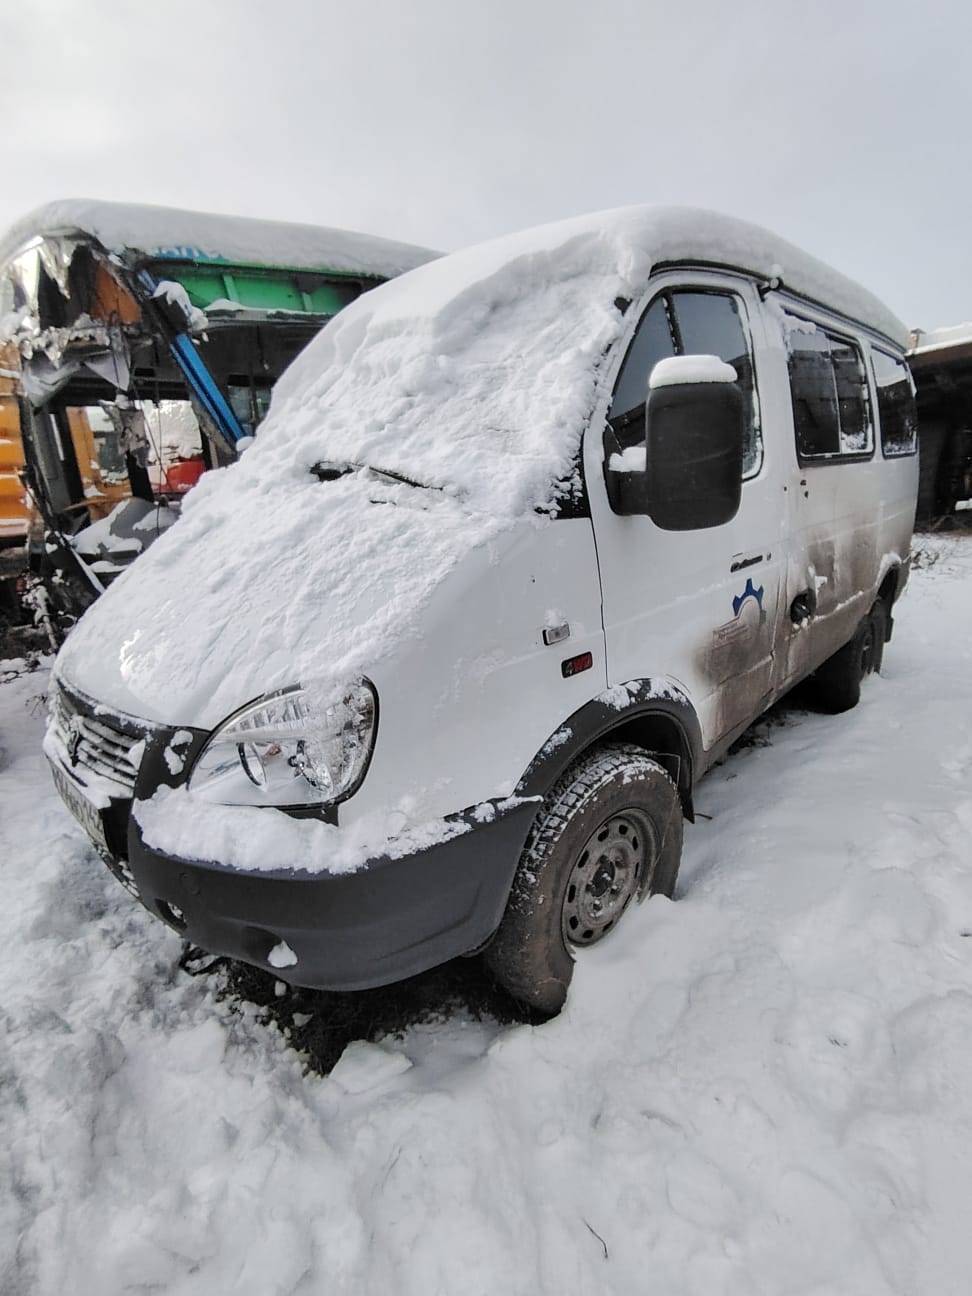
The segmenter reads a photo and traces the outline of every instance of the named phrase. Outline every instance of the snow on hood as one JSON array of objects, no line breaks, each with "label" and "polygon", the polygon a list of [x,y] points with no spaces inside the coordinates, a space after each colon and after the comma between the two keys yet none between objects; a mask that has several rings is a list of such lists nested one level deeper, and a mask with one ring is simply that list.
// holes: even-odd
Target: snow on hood
[{"label": "snow on hood", "polygon": [[[67,680],[99,700],[141,718],[208,726],[267,690],[296,683],[327,690],[371,669],[420,627],[421,612],[434,590],[467,553],[517,524],[549,525],[546,515],[575,470],[581,438],[595,398],[599,364],[625,323],[615,299],[640,297],[657,261],[705,259],[768,273],[782,266],[787,285],[879,325],[894,319],[863,290],[763,230],[705,212],[629,207],[527,231],[440,259],[366,294],[334,318],[280,379],[256,443],[232,468],[209,474],[186,498],[182,519],[88,611],[61,652],[58,668]],[[322,484],[310,472],[322,460],[400,473],[418,486],[392,482],[363,468]]]},{"label": "snow on hood", "polygon": [[430,250],[358,232],[299,223],[280,222],[154,206],[83,200],[60,200],[38,208],[17,222],[0,240],[0,266],[35,236],[84,232],[110,252],[138,251],[150,258],[265,264],[297,269],[331,270],[385,278],[399,275],[440,255]]}]

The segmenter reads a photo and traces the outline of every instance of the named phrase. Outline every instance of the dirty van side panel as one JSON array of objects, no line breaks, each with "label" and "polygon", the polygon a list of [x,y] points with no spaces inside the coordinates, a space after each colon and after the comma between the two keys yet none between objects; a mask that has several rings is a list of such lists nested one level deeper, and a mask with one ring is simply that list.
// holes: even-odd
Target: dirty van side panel
[{"label": "dirty van side panel", "polygon": [[878,579],[880,564],[880,464],[864,462],[839,465],[805,465],[792,495],[793,523],[788,570],[790,604],[806,590],[812,597],[813,614],[803,624],[787,618],[786,678],[791,681],[811,671],[852,637],[856,626],[869,607]]},{"label": "dirty van side panel", "polygon": [[885,464],[882,483],[881,514],[878,549],[881,566],[879,581],[883,579],[889,569],[901,565],[907,570],[915,521],[919,463],[917,454],[888,460]]},{"label": "dirty van side panel", "polygon": [[[771,301],[767,313],[777,321],[788,407],[781,425],[788,430],[793,466],[787,485],[788,543],[784,616],[781,621],[778,657],[780,691],[814,670],[850,639],[871,605],[888,568],[906,555],[914,500],[906,500],[908,476],[882,458],[874,391],[870,379],[867,337],[817,310]],[[831,360],[827,337],[860,362],[850,401],[847,387],[834,383],[828,409],[824,413],[823,379],[817,386],[791,357],[802,350],[813,360],[815,346]],[[817,436],[819,454],[806,453]],[[833,427],[833,444],[826,443],[827,428]]]}]

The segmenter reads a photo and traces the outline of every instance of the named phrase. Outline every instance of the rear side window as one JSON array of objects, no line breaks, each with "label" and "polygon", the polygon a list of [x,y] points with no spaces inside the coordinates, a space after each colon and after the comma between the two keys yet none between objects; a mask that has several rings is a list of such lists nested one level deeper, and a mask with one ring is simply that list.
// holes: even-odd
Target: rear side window
[{"label": "rear side window", "polygon": [[840,453],[850,455],[868,453],[874,444],[866,372],[862,355],[854,344],[838,339],[831,339],[831,355],[834,371],[840,429]]},{"label": "rear side window", "polygon": [[909,370],[904,362],[876,349],[871,349],[877,392],[877,399],[882,448],[885,457],[896,457],[915,454],[917,447],[917,416],[913,385]]},{"label": "rear side window", "polygon": [[676,355],[714,354],[734,367],[743,397],[746,420],[744,455],[744,476],[757,472],[761,461],[761,439],[752,354],[741,301],[734,293],[687,289],[663,293],[653,301],[641,319],[621,369],[608,418],[622,448],[644,441],[644,415],[648,378],[657,361]]},{"label": "rear side window", "polygon": [[826,331],[818,325],[786,316],[786,327],[790,388],[797,447],[801,460],[869,455],[873,449],[873,430],[866,373],[862,354],[855,343]]}]

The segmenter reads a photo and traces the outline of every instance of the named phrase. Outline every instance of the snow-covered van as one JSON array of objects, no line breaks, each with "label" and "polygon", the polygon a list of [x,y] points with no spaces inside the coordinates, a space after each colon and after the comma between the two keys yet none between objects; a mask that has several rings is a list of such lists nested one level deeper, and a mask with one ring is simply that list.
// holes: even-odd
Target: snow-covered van
[{"label": "snow-covered van", "polygon": [[235,465],[206,475],[187,498],[181,519],[84,616],[56,659],[46,749],[59,790],[117,876],[148,909],[201,947],[258,965],[297,985],[343,989],[377,986],[480,950],[500,983],[540,1013],[562,1006],[577,950],[610,934],[635,899],[673,893],[696,781],[779,695],[812,674],[821,704],[836,712],[852,706],[892,632],[892,608],[906,581],[916,493],[915,420],[903,325],[866,291],[763,229],[705,212],[633,207],[532,230],[436,260],[364,295],[333,319],[279,380],[261,436]]}]

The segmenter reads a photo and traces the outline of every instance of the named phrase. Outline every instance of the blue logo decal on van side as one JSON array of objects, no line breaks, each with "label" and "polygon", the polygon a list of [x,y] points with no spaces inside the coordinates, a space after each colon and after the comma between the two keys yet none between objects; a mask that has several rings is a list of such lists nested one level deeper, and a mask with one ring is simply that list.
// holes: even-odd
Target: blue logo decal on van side
[{"label": "blue logo decal on van side", "polygon": [[747,599],[751,598],[755,600],[758,605],[761,613],[763,609],[764,586],[754,588],[751,578],[747,578],[746,585],[741,595],[734,596],[732,601],[734,617],[738,618],[741,609]]}]

